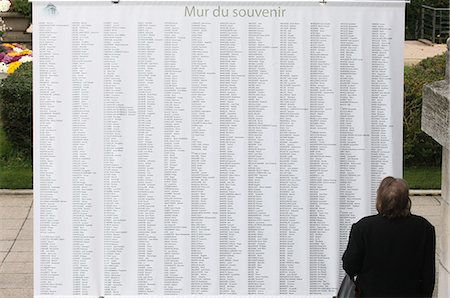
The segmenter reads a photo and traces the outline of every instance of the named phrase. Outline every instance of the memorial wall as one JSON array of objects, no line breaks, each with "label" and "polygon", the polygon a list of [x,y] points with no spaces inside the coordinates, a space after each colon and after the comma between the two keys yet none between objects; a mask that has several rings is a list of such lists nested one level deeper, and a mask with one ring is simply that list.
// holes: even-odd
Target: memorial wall
[{"label": "memorial wall", "polygon": [[35,297],[115,296],[128,297],[163,295],[266,295],[329,296],[335,294],[342,277],[341,257],[347,243],[350,226],[363,216],[374,213],[374,198],[379,181],[386,175],[402,176],[403,51],[404,3],[230,2],[60,2],[33,2],[34,101]]}]

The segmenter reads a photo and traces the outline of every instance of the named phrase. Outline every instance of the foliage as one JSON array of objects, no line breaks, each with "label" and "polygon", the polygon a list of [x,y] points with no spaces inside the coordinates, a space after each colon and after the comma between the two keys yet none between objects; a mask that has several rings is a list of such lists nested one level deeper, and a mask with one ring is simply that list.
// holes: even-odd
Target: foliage
[{"label": "foliage", "polygon": [[26,158],[32,159],[32,63],[25,63],[12,74],[2,81],[0,92],[0,116],[5,134],[13,149],[22,154]]},{"label": "foliage", "polygon": [[448,0],[414,0],[409,3],[406,6],[405,34],[405,39],[416,39],[420,38],[420,30],[422,26],[422,5],[427,5],[432,7],[441,8],[448,8],[449,4]]},{"label": "foliage", "polygon": [[32,3],[27,0],[12,0],[11,12],[12,11],[17,12],[22,14],[31,19],[32,15]]},{"label": "foliage", "polygon": [[7,139],[4,131],[0,125],[0,189],[27,189],[32,188],[33,184],[32,173],[32,161],[13,149],[11,144]]},{"label": "foliage", "polygon": [[445,79],[445,67],[446,55],[442,54],[434,57],[423,60],[418,64],[413,66],[405,67],[404,96],[404,162],[405,166],[440,166],[441,160],[441,146],[421,130],[421,119],[422,91],[425,84]]}]

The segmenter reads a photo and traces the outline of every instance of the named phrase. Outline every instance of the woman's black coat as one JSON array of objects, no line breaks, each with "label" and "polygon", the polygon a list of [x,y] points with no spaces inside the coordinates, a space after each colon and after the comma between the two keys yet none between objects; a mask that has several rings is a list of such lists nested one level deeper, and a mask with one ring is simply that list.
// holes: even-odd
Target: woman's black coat
[{"label": "woman's black coat", "polygon": [[348,246],[343,256],[343,269],[352,277],[357,276],[356,284],[361,291],[362,297],[431,297],[435,282],[435,229],[427,220],[422,217],[414,215],[398,219],[389,219],[380,215],[374,215],[362,219],[352,226]]}]

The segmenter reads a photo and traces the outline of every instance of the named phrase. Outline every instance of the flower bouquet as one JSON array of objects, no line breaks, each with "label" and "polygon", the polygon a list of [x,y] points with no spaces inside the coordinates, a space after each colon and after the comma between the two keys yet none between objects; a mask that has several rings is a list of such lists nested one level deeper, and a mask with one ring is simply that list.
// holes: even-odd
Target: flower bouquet
[{"label": "flower bouquet", "polygon": [[0,73],[4,73],[11,74],[23,63],[32,62],[32,51],[19,44],[15,43],[9,44],[5,43],[2,44],[3,52],[0,52]]}]

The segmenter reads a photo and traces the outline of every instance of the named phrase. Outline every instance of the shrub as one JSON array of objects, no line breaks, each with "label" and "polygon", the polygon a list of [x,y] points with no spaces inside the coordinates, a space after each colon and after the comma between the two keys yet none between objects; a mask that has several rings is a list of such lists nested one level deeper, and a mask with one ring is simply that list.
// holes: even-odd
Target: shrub
[{"label": "shrub", "polygon": [[445,76],[445,67],[446,55],[442,54],[434,57],[423,60],[418,64],[413,66],[405,67],[404,96],[404,165],[408,167],[421,166],[440,166],[441,160],[441,146],[425,133],[421,130],[422,92],[424,85],[435,81],[443,80]]},{"label": "shrub", "polygon": [[32,15],[32,3],[27,0],[13,0],[11,1],[12,5],[10,11],[12,11],[20,13],[31,19]]},{"label": "shrub", "polygon": [[2,81],[0,92],[0,117],[6,136],[14,149],[23,154],[28,158],[32,159],[32,63],[23,63],[17,70]]}]

